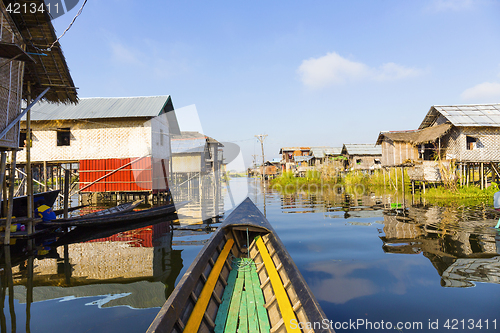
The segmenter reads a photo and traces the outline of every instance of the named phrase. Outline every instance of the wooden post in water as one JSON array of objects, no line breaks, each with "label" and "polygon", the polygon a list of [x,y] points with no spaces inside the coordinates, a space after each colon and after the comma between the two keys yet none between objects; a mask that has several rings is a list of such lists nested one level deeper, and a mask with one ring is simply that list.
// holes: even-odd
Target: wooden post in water
[{"label": "wooden post in water", "polygon": [[[31,144],[32,140],[31,135],[31,108],[26,114],[26,173],[27,207],[27,218],[29,219],[27,225],[27,233],[30,234],[34,232],[33,222],[32,220],[34,211],[33,202],[33,186],[31,162]],[[27,104],[29,105],[31,102],[31,82],[28,81],[27,86]]]},{"label": "wooden post in water", "polygon": [[484,164],[482,161],[480,164],[480,187],[482,191],[485,188],[484,183]]},{"label": "wooden post in water", "polygon": [[47,180],[48,176],[47,169],[47,161],[43,161],[43,176],[44,182],[43,180],[44,186],[44,191],[47,191]]},{"label": "wooden post in water", "polygon": [[398,191],[398,171],[397,167],[394,168],[395,172],[395,179],[396,191]]},{"label": "wooden post in water", "polygon": [[406,205],[405,190],[404,173],[404,168],[405,167],[401,166],[401,172],[402,186],[403,202],[403,209],[404,209]]},{"label": "wooden post in water", "polygon": [[[5,175],[6,177],[6,166],[7,162],[6,157],[7,156],[5,151],[2,151],[0,154],[0,191],[3,189],[4,185],[6,182]],[[1,208],[0,206],[1,212],[0,216],[4,215],[5,212],[2,206]],[[6,196],[4,194],[1,199],[6,200]]]},{"label": "wooden post in water", "polygon": [[70,193],[69,192],[70,185],[69,187],[70,179],[70,170],[65,169],[64,171],[65,175],[64,184],[64,207],[63,205],[64,211],[64,217],[65,219],[68,218],[68,207]]},{"label": "wooden post in water", "polygon": [[6,218],[6,225],[4,241],[4,245],[10,245],[10,232],[12,219],[14,191],[15,175],[16,166],[17,150],[12,148],[11,153],[11,159],[9,177],[9,185],[8,202],[8,206]]}]

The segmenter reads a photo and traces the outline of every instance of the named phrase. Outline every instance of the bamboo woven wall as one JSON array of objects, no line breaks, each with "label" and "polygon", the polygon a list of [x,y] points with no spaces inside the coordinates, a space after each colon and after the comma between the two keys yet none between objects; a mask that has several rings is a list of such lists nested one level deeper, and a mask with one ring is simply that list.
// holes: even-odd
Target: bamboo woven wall
[{"label": "bamboo woven wall", "polygon": [[[363,170],[376,169],[381,167],[381,164],[377,164],[376,161],[377,160],[381,161],[382,155],[350,155],[349,158],[350,167],[354,170]],[[357,163],[357,160],[361,160],[361,163]]]},{"label": "bamboo woven wall", "polygon": [[408,142],[401,142],[389,140],[386,137],[382,143],[382,166],[393,166],[402,164],[408,160],[414,161],[418,160],[418,148],[414,146]]},{"label": "bamboo woven wall", "polygon": [[[24,62],[14,60],[9,62],[7,65],[0,67],[0,131],[4,130],[8,124],[12,123],[21,112],[21,103],[23,76]],[[24,45],[20,36],[15,29],[13,24],[8,16],[3,14],[6,13],[3,2],[0,2],[2,9],[0,12],[0,38],[2,42],[14,43],[20,46]],[[0,139],[0,149],[17,148],[19,139],[19,125],[15,125],[4,137]],[[9,60],[2,58],[1,64]]]},{"label": "bamboo woven wall", "polygon": [[[446,159],[454,159],[459,162],[500,162],[500,127],[453,127],[446,139]],[[466,136],[471,136],[477,139],[476,148],[472,150],[467,150],[466,141]]]},{"label": "bamboo woven wall", "polygon": [[[52,161],[60,161],[94,159],[125,158],[146,156],[152,153],[152,137],[151,122],[138,119],[105,119],[86,121],[77,120],[63,121],[38,121],[32,123],[33,139],[31,153],[31,158],[33,162]],[[69,146],[57,146],[57,128],[70,128],[71,137]],[[17,159],[21,162],[25,161],[25,151],[23,150],[18,153]],[[164,149],[169,152],[169,145],[165,144]],[[20,126],[26,128],[24,121]]]}]

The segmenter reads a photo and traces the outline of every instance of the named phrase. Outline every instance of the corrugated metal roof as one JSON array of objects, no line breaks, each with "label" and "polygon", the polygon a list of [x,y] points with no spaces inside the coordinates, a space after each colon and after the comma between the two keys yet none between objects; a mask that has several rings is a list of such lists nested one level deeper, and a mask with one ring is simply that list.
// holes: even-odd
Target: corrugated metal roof
[{"label": "corrugated metal roof", "polygon": [[313,158],[313,156],[294,156],[294,160],[295,162],[299,162],[306,161],[306,162]]},{"label": "corrugated metal roof", "polygon": [[317,158],[323,158],[325,157],[324,148],[322,147],[312,147],[311,150],[312,156],[316,157]]},{"label": "corrugated metal roof", "polygon": [[171,104],[171,97],[167,95],[165,96],[137,97],[107,98],[81,98],[78,104],[58,104],[43,102],[39,103],[33,107],[31,115],[31,120],[35,121],[48,120],[66,120],[83,119],[106,118],[148,117],[155,117],[161,114],[169,101],[170,107],[164,111],[174,108]]},{"label": "corrugated metal roof", "polygon": [[382,150],[381,146],[377,146],[373,144],[344,144],[342,151],[350,155],[380,155],[382,154]]},{"label": "corrugated metal roof", "polygon": [[202,138],[204,139],[194,139],[176,140],[172,140],[171,143],[172,154],[181,153],[200,153],[204,151],[206,143],[206,139]]},{"label": "corrugated metal roof", "polygon": [[340,155],[342,151],[342,147],[326,147],[324,151],[325,153],[325,155],[330,156]]},{"label": "corrugated metal roof", "polygon": [[419,128],[421,129],[432,125],[440,113],[448,120],[455,126],[460,127],[466,126],[479,127],[500,127],[500,104],[479,104],[475,105],[467,105],[445,106],[432,106]]},{"label": "corrugated metal roof", "polygon": [[185,131],[178,135],[171,135],[171,148],[173,154],[178,153],[200,153],[204,151],[207,143],[207,137],[199,132],[195,132]]}]

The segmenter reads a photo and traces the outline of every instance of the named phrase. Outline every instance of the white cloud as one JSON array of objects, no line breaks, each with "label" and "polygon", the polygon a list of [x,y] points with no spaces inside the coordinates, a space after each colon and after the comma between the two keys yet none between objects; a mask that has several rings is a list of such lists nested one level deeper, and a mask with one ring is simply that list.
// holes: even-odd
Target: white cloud
[{"label": "white cloud", "polygon": [[374,78],[381,81],[395,80],[418,76],[423,72],[417,69],[412,68],[408,68],[394,63],[389,63],[382,65],[379,69],[374,71]]},{"label": "white cloud", "polygon": [[132,65],[142,65],[142,61],[140,61],[141,54],[134,50],[126,47],[122,44],[118,42],[110,42],[111,52],[112,50],[112,56],[113,60],[123,64]]},{"label": "white cloud", "polygon": [[402,79],[408,77],[416,76],[420,75],[422,71],[417,69],[409,68],[393,63],[387,63],[382,65],[378,68],[372,68],[362,63],[349,60],[334,52],[321,57],[304,60],[297,70],[304,85],[314,88],[320,88],[332,84],[342,84],[351,81],[363,80],[382,81],[389,81]]},{"label": "white cloud", "polygon": [[461,98],[465,100],[479,102],[489,102],[496,101],[500,100],[500,83],[496,82],[485,82],[472,87],[467,89],[461,94]]},{"label": "white cloud", "polygon": [[325,56],[317,58],[311,58],[302,62],[298,69],[298,71],[301,76],[302,81],[305,85],[317,88],[332,83],[343,83],[348,80],[358,79],[366,75],[368,69],[366,65],[348,60],[333,52],[334,53],[329,53]]}]

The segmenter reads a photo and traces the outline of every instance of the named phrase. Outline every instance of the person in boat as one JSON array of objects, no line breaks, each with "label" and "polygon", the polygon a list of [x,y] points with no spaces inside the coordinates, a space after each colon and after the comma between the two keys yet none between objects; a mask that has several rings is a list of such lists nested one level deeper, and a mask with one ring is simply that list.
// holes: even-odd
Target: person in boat
[{"label": "person in boat", "polygon": [[56,215],[53,211],[52,208],[47,205],[44,199],[40,199],[35,202],[35,215],[38,217],[42,218],[44,222],[50,221],[56,219]]}]

